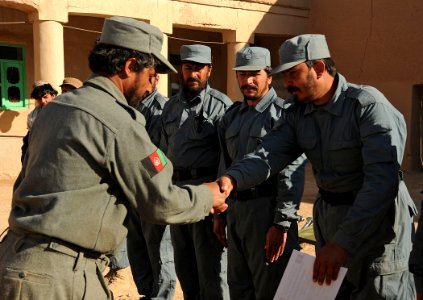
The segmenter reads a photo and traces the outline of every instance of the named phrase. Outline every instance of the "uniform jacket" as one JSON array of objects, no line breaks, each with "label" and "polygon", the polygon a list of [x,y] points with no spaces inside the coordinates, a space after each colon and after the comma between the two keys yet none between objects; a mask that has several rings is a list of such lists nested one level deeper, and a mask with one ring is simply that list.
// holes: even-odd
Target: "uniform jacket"
[{"label": "uniform jacket", "polygon": [[[290,104],[277,97],[275,90],[271,88],[265,97],[255,106],[249,106],[242,102],[238,102],[231,107],[222,119],[219,125],[219,138],[221,146],[220,174],[223,174],[226,168],[239,161],[247,154],[253,152],[261,142],[262,137],[266,135],[272,128],[276,127],[280,119],[285,116],[285,109],[289,108]],[[291,221],[298,222],[298,217],[296,213],[302,196],[304,185],[304,174],[305,156],[301,156],[288,167],[281,170],[277,176],[279,180],[275,180],[275,189],[276,203],[274,221],[275,224],[282,225],[288,231]]]},{"label": "uniform jacket", "polygon": [[145,119],[137,110],[129,106],[121,91],[106,77],[94,76],[81,88],[58,97],[42,110],[31,131],[30,143],[23,167],[14,187],[12,206],[9,222],[11,230],[42,234],[69,242],[81,247],[103,253],[111,253],[126,236],[127,230],[124,224],[128,209],[135,209],[144,221],[155,223],[175,223],[196,222],[208,215],[212,204],[211,195],[207,187],[186,186],[178,189],[171,183],[172,163],[151,143],[145,128]]},{"label": "uniform jacket", "polygon": [[155,145],[159,146],[161,137],[162,129],[161,115],[163,111],[164,106],[168,99],[169,98],[165,97],[158,92],[156,87],[155,90],[148,97],[141,101],[137,109],[142,113],[146,120],[146,129],[152,141]]},{"label": "uniform jacket", "polygon": [[406,125],[403,117],[378,90],[369,86],[360,86],[348,83],[341,74],[335,76],[337,88],[331,101],[323,107],[316,107],[312,103],[304,104],[296,103],[295,107],[287,112],[287,117],[283,123],[263,138],[262,146],[246,159],[231,167],[227,173],[236,180],[238,189],[244,189],[264,180],[283,168],[303,151],[312,164],[317,185],[327,191],[335,193],[354,192],[355,200],[339,224],[336,224],[337,230],[332,239],[348,251],[351,256],[375,256],[386,250],[373,266],[374,271],[379,274],[407,269],[410,242],[403,249],[396,246],[403,230],[402,222],[411,222],[410,213],[415,213],[416,209],[404,183],[399,181],[399,171],[403,156],[406,137]]},{"label": "uniform jacket", "polygon": [[197,96],[189,102],[185,97],[183,91],[172,97],[166,104],[162,115],[163,129],[164,134],[163,138],[167,155],[176,168],[185,169],[203,168],[208,167],[217,166],[219,161],[219,146],[217,132],[217,125],[220,119],[232,102],[227,96],[216,90],[211,88],[207,85],[205,89]]}]

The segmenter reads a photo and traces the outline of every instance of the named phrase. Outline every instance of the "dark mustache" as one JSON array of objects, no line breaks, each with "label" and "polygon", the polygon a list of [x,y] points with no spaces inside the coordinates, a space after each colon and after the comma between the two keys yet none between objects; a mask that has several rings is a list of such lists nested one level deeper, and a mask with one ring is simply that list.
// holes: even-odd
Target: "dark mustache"
[{"label": "dark mustache", "polygon": [[200,80],[199,80],[195,78],[188,78],[187,81],[187,83],[191,82],[195,82],[200,83]]},{"label": "dark mustache", "polygon": [[259,88],[255,85],[245,85],[241,86],[241,88],[242,90],[250,88],[257,90]]},{"label": "dark mustache", "polygon": [[296,87],[292,86],[288,86],[290,87],[287,87],[288,92],[291,93],[295,92],[296,91],[300,91],[300,89]]}]

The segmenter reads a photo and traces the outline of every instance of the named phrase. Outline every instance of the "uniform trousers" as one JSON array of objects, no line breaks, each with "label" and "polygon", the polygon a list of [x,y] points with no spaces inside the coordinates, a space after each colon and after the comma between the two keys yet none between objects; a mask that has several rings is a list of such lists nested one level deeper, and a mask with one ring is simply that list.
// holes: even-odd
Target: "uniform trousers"
[{"label": "uniform trousers", "polygon": [[[370,299],[374,300],[383,299],[397,300],[406,299],[415,299],[414,279],[408,268],[409,255],[412,247],[411,237],[414,231],[413,222],[413,216],[416,212],[414,204],[403,182],[400,181],[398,196],[376,231],[353,255],[349,254],[346,265],[348,272],[336,299],[361,300]],[[316,251],[318,252],[335,234],[348,212],[350,205],[333,205],[325,202],[320,195],[314,205],[314,231],[316,238]]]},{"label": "uniform trousers", "polygon": [[176,274],[173,255],[173,249],[170,234],[170,227],[167,225],[160,225],[147,223],[142,221],[137,217],[131,216],[128,228],[128,235],[127,239],[128,245],[128,255],[134,280],[139,294],[144,296],[148,299],[167,299],[171,300],[173,298],[176,286]]},{"label": "uniform trousers", "polygon": [[181,225],[171,225],[171,235],[174,251],[176,272],[183,291],[185,300],[198,299],[217,300],[221,299],[224,300],[229,299],[229,294],[227,282],[227,251],[219,242],[213,231],[212,216],[208,216],[203,220],[193,224]]},{"label": "uniform trousers", "polygon": [[230,199],[227,214],[228,258],[228,282],[231,299],[237,300],[238,299],[249,300],[258,299],[262,300],[273,299],[293,249],[299,249],[298,240],[298,227],[296,222],[292,222],[287,238],[284,253],[276,262],[270,263],[266,262],[266,254],[265,250],[266,234],[268,230],[273,224],[275,205],[274,197],[261,197],[247,200],[238,200]]},{"label": "uniform trousers", "polygon": [[74,247],[55,239],[40,235],[26,235],[14,233],[10,230],[0,243],[0,288],[2,300],[28,299],[35,300],[46,300],[67,299],[78,300],[82,299],[91,300],[111,299],[112,297],[103,278],[102,274],[109,261],[104,255],[88,254]]}]

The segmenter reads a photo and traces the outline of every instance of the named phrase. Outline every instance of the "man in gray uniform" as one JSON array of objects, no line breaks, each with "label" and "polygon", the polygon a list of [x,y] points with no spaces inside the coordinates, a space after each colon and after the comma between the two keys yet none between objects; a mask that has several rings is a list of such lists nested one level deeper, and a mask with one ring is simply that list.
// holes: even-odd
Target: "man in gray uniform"
[{"label": "man in gray uniform", "polygon": [[151,77],[155,75],[157,64],[174,71],[169,62],[160,54],[162,43],[162,34],[159,29],[146,23],[123,17],[113,17],[105,21],[99,42],[89,55],[90,68],[95,73],[81,88],[60,96],[43,109],[33,127],[28,148],[21,172],[14,186],[12,205],[9,221],[10,230],[0,243],[0,290],[2,299],[110,299],[111,295],[103,279],[102,272],[107,263],[106,254],[113,253],[127,234],[125,221],[128,210],[134,210],[146,221],[160,223],[173,223],[196,222],[208,215],[211,209],[217,211],[224,210],[225,206],[217,184],[176,187],[171,181],[173,166],[160,150],[152,144],[145,129],[145,119],[139,112],[128,104],[135,105],[144,93],[152,92]]},{"label": "man in gray uniform", "polygon": [[[421,213],[417,230],[414,241],[413,248],[410,258],[410,269],[414,276],[415,285],[417,293],[417,300],[423,300],[423,214]],[[423,207],[423,201],[422,204]]]},{"label": "man in gray uniform", "polygon": [[[294,163],[255,187],[233,193],[229,200],[227,214],[228,280],[231,299],[272,299],[277,289],[293,249],[299,249],[298,239],[297,212],[304,188],[304,176],[305,156],[301,156]],[[235,103],[222,118],[218,128],[221,151],[221,175],[224,170],[243,158],[245,154],[252,152],[260,142],[261,138],[278,124],[280,118],[284,117],[284,112],[289,106],[285,101],[277,97],[275,90],[271,86],[272,81],[270,53],[268,49],[257,47],[246,47],[236,53],[236,63],[234,68],[240,89],[244,96],[244,101]],[[214,230],[221,242],[226,245],[225,220],[221,214],[214,217]]]},{"label": "man in gray uniform", "polygon": [[[127,237],[128,253],[132,274],[139,293],[148,299],[172,299],[176,288],[176,275],[173,254],[173,249],[170,236],[170,229],[168,225],[161,225],[144,222],[133,213]],[[153,88],[153,92],[140,101],[137,109],[142,113],[146,120],[146,130],[152,142],[156,145],[160,145],[162,127],[161,116],[164,106],[168,99],[159,93],[157,89],[157,85],[159,80],[159,74],[150,78]]]},{"label": "man in gray uniform", "polygon": [[[232,103],[227,96],[209,86],[208,81],[212,68],[211,63],[211,48],[201,45],[182,45],[180,52],[182,63],[183,89],[166,103],[162,116],[164,149],[175,167],[173,178],[174,183],[178,185],[187,184],[198,184],[216,179],[219,160],[219,145],[217,133],[217,124],[221,117]],[[171,237],[174,248],[175,266],[185,299],[228,299],[229,295],[226,276],[227,260],[226,251],[217,239],[213,232],[212,215],[204,220],[194,224],[171,226]]]},{"label": "man in gray uniform", "polygon": [[347,277],[339,294],[339,299],[413,299],[415,292],[413,279],[408,269],[409,254],[411,250],[412,219],[416,209],[402,178],[400,167],[403,156],[406,136],[406,127],[403,117],[378,90],[372,87],[349,84],[341,74],[337,74],[324,35],[301,35],[285,41],[279,49],[281,64],[274,72],[283,72],[283,83],[296,101],[296,105],[288,110],[285,121],[263,138],[262,145],[246,158],[231,167],[220,181],[223,190],[229,192],[234,185],[241,191],[262,182],[283,168],[303,151],[311,163],[320,193],[314,205],[314,226],[317,244],[317,254],[314,266],[313,279],[320,284],[330,284],[337,276],[341,265],[348,268]]}]

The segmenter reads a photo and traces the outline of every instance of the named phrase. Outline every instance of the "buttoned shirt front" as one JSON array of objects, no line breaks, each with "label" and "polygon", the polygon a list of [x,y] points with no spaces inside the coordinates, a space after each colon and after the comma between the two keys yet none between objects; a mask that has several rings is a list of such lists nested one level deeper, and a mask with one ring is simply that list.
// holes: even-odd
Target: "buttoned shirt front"
[{"label": "buttoned shirt front", "polygon": [[201,93],[192,99],[187,100],[182,90],[178,95],[172,96],[166,104],[162,115],[164,147],[166,154],[172,162],[175,168],[191,170],[190,169],[213,167],[218,165],[219,157],[219,146],[216,126],[218,122],[232,102],[227,96],[220,92],[207,86]]},{"label": "buttoned shirt front", "polygon": [[[219,136],[222,151],[221,156],[219,173],[223,174],[226,168],[235,163],[243,159],[245,155],[254,151],[260,143],[262,138],[273,128],[276,127],[281,118],[285,116],[285,109],[289,109],[291,104],[277,97],[275,90],[271,87],[266,95],[255,106],[249,106],[245,102],[234,104],[234,107],[230,108],[221,121],[219,125]],[[291,221],[297,221],[298,217],[296,213],[303,190],[304,182],[304,166],[305,156],[300,156],[291,167],[281,170],[277,180],[274,180],[274,185],[275,194],[270,198],[276,198],[274,222],[276,224],[284,226],[286,230],[289,229]],[[294,183],[292,176],[295,172],[302,173],[294,176]]]}]

